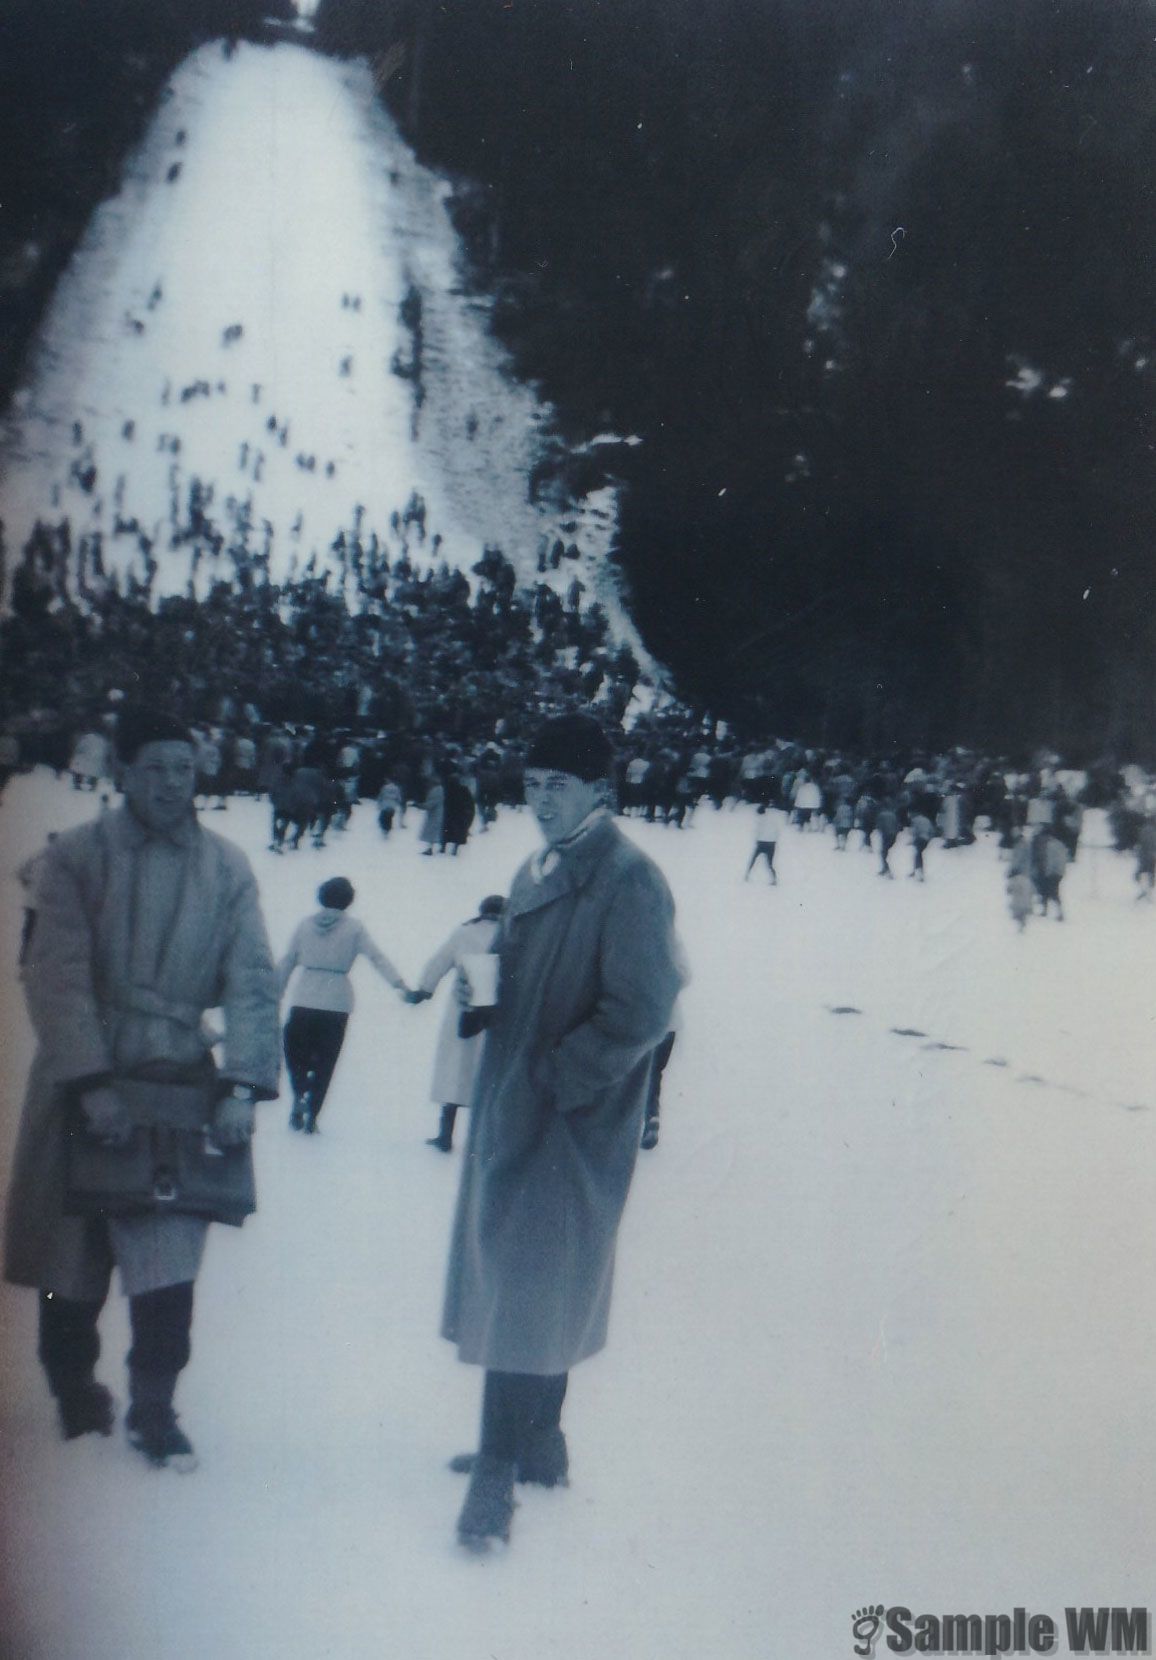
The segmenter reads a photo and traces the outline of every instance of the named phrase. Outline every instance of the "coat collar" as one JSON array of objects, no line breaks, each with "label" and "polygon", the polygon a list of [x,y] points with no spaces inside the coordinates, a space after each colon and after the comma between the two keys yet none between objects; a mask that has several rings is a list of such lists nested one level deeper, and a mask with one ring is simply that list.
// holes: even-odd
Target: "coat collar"
[{"label": "coat collar", "polygon": [[608,815],[599,820],[569,848],[560,850],[561,856],[552,870],[536,881],[531,873],[529,861],[521,868],[515,880],[505,915],[509,920],[541,908],[566,894],[577,891],[588,883],[597,867],[622,838],[612,818]]},{"label": "coat collar", "polygon": [[113,813],[110,822],[122,841],[135,851],[152,842],[166,842],[174,846],[187,849],[194,846],[201,830],[195,812],[191,807],[187,817],[167,831],[161,832],[151,830],[139,821],[127,805]]}]

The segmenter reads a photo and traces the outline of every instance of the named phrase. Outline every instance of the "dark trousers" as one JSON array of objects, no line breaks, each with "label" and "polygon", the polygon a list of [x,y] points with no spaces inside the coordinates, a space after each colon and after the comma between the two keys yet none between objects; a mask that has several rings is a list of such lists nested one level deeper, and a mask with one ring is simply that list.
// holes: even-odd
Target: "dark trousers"
[{"label": "dark trousers", "polygon": [[393,826],[394,816],[394,809],[390,808],[384,808],[379,811],[378,816],[379,826],[384,835],[389,835]]},{"label": "dark trousers", "polygon": [[484,1381],[480,1451],[506,1461],[515,1461],[531,1439],[543,1431],[559,1427],[562,1407],[568,1383],[568,1373],[552,1376],[492,1371],[486,1371]]},{"label": "dark trousers", "polygon": [[765,860],[771,880],[777,884],[777,874],[774,867],[774,860],[776,848],[776,842],[771,840],[758,839],[745,872],[744,881],[749,875],[760,858]]},{"label": "dark trousers", "polygon": [[[132,1344],[127,1357],[134,1399],[171,1399],[176,1377],[190,1358],[193,1282],[184,1282],[132,1297],[130,1301]],[[40,1293],[38,1355],[54,1395],[63,1396],[91,1382],[101,1347],[97,1324],[105,1299],[83,1301],[63,1298],[52,1292]]]},{"label": "dark trousers", "polygon": [[309,1091],[312,1116],[317,1117],[325,1100],[343,1043],[348,1017],[346,1013],[292,1006],[283,1032],[284,1050],[294,1095],[301,1098]]}]

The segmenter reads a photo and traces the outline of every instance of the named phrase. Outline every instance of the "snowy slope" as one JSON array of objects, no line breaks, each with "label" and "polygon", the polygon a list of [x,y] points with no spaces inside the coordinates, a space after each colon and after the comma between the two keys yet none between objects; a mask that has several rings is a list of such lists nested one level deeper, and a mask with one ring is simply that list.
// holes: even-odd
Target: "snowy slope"
[{"label": "snowy slope", "polygon": [[[362,505],[366,530],[388,539],[390,518],[417,490],[428,504],[428,531],[443,536],[442,556],[469,569],[487,542],[500,544],[526,581],[534,579],[540,539],[576,542],[583,557],[550,579],[563,587],[579,569],[589,593],[606,604],[621,638],[636,641],[606,560],[615,524],[614,492],[596,491],[576,520],[527,500],[527,479],[553,411],[508,375],[504,355],[488,335],[486,303],[457,290],[457,241],[446,211],[446,183],[418,164],[375,98],[368,64],[335,62],[294,45],[244,45],[226,62],[218,45],[206,46],[179,68],[117,196],[100,207],[58,290],[15,406],[0,429],[0,515],[17,550],[35,518],[68,513],[75,531],[112,528],[116,481],[124,479],[124,513],[167,540],[172,482],[185,495],[193,476],[216,487],[213,517],[224,522],[226,500],[250,501],[258,548],[263,520],[275,530],[274,576],[326,549]],[[412,382],[391,372],[393,358],[410,359],[413,339],[398,310],[411,287],[422,296],[425,402],[417,408]],[[184,587],[188,551],[161,556],[161,587]],[[99,478],[89,495],[70,476],[70,463],[90,452]],[[265,425],[271,415],[290,428],[284,448]],[[182,403],[181,392],[199,381],[209,390]],[[224,331],[238,325],[241,336],[224,345]],[[312,472],[297,466],[298,454],[315,460]],[[410,539],[419,561],[429,547]]]},{"label": "snowy slope", "polygon": [[[291,1136],[282,1104],[264,1109],[258,1144],[261,1213],[239,1233],[216,1229],[198,1292],[195,1353],[178,1401],[203,1460],[194,1477],[149,1472],[119,1440],[62,1446],[35,1367],[31,1294],[0,1291],[6,1653],[23,1660],[360,1660],[379,1655],[468,1660],[836,1656],[850,1652],[850,1615],[870,1600],[940,1611],[1150,1601],[1154,1370],[1147,1318],[1156,1232],[1151,987],[1156,955],[1153,913],[1133,900],[1128,862],[1089,844],[1066,881],[1069,920],[1013,931],[994,847],[930,852],[928,885],[878,880],[870,855],[834,852],[829,836],[789,832],[780,849],[781,887],[739,880],[754,836],[750,814],[704,811],[688,832],[628,824],[671,878],[693,976],[668,1080],[661,1145],[641,1159],[624,1226],[609,1349],[574,1373],[566,1414],[574,1474],[569,1492],[524,1494],[508,1555],[477,1563],[451,1545],[462,1488],[443,1461],[473,1441],[480,1381],[435,1334],[457,1163],[424,1146],[436,1114],[426,1099],[438,1007],[406,1010],[364,965],[356,971],[359,1005],[319,1138]],[[457,861],[420,859],[414,823],[384,846],[366,806],[328,849],[277,859],[265,851],[266,809],[245,801],[208,818],[250,851],[279,947],[325,875],[348,873],[360,890],[356,908],[408,977],[485,892],[502,889],[535,835],[524,815],[508,814]],[[39,774],[13,783],[0,814],[0,862],[6,872],[52,828],[88,815],[92,803]],[[4,1100],[17,1101],[31,1042],[10,967],[4,968]],[[0,891],[0,965],[15,958],[20,892],[9,879]],[[110,1305],[104,1373],[123,1395],[124,1311]]]}]

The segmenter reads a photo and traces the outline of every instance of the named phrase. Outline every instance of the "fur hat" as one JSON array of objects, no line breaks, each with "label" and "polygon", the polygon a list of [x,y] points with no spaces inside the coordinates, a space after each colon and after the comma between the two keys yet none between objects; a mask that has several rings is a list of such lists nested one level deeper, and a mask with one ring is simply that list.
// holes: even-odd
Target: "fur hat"
[{"label": "fur hat", "polygon": [[525,768],[565,772],[587,783],[608,778],[615,755],[610,740],[601,725],[592,717],[580,712],[557,717],[545,723],[531,744],[524,763]]},{"label": "fur hat", "polygon": [[188,726],[176,716],[164,711],[137,706],[122,709],[116,717],[115,746],[118,758],[126,765],[133,763],[142,748],[148,744],[158,742],[181,742],[195,748],[195,740]]}]

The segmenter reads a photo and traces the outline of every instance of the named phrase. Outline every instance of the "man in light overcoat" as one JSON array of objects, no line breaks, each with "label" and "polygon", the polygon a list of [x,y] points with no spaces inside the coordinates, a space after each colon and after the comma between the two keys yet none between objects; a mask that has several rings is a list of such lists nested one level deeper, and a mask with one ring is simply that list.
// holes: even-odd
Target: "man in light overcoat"
[{"label": "man in light overcoat", "polygon": [[607,806],[613,751],[600,725],[588,716],[571,714],[546,723],[526,757],[525,796],[547,845],[517,872],[496,945],[500,961],[497,1004],[486,1020],[487,1044],[476,1089],[452,1240],[442,1330],[465,1362],[485,1368],[480,1450],[453,1461],[472,1478],[458,1527],[461,1542],[474,1547],[508,1535],[514,1480],[565,1483],[569,1458],[559,1421],[569,1370],[605,1346],[617,1232],[635,1164],[655,1047],[666,1034],[682,975],[670,891],[658,867],[618,830]]},{"label": "man in light overcoat", "polygon": [[[208,1075],[212,1135],[222,1148],[239,1145],[253,1134],[255,1101],[276,1096],[280,1066],[277,986],[253,873],[237,847],[200,827],[193,809],[196,775],[193,739],[179,723],[161,714],[124,712],[117,725],[126,805],[53,840],[39,875],[37,924],[25,969],[25,989],[38,1042],[23,1109],[6,1217],[6,1278],[40,1292],[39,1353],[66,1437],[112,1431],[113,1400],[94,1374],[100,1347],[97,1326],[115,1264],[131,1308],[129,1439],[151,1463],[191,1469],[196,1458],[172,1408],[177,1377],[189,1358],[193,1291],[209,1223],[198,1215],[156,1213],[90,1218],[65,1213],[65,1114],[78,1101],[89,1132],[113,1146],[128,1143],[132,1124],[116,1080],[168,1072]],[[214,1085],[203,1016],[211,1008],[224,1014],[224,1065]]]}]

